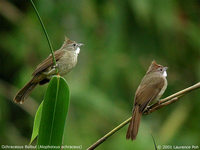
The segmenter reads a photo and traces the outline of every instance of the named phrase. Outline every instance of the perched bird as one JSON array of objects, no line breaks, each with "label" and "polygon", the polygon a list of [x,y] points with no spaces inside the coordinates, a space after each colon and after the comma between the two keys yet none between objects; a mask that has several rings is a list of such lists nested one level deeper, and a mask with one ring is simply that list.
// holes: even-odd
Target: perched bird
[{"label": "perched bird", "polygon": [[56,62],[56,66],[54,65],[53,58],[51,54],[41,63],[38,65],[32,75],[33,76],[31,80],[20,90],[19,91],[14,98],[14,102],[22,104],[27,97],[36,86],[37,84],[42,85],[49,82],[52,76],[57,74],[56,68],[58,70],[58,74],[60,75],[64,75],[71,71],[76,65],[79,52],[80,52],[80,48],[83,44],[82,43],[78,43],[74,41],[72,41],[66,37],[65,36],[65,40],[63,44],[60,49],[54,52]]},{"label": "perched bird", "polygon": [[167,85],[167,79],[166,81],[167,74],[166,69],[167,71],[167,67],[163,67],[163,66],[158,64],[154,61],[153,61],[148,69],[139,86],[136,91],[134,101],[134,108],[132,114],[132,118],[130,122],[126,136],[126,140],[127,139],[135,140],[138,133],[140,121],[142,115],[145,110],[149,104],[156,100],[160,100],[159,99],[163,94],[166,89]]}]

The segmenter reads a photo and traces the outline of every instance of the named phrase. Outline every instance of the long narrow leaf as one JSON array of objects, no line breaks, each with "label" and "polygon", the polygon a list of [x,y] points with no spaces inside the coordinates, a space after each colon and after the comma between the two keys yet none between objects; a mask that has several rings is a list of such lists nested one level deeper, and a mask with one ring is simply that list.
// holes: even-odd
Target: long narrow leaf
[{"label": "long narrow leaf", "polygon": [[65,123],[68,110],[69,102],[69,89],[67,84],[64,78],[58,76],[54,76],[51,80],[47,89],[44,100],[43,105],[42,113],[39,131],[37,147],[39,149],[43,146],[54,146],[54,150],[56,145],[56,147],[57,147],[62,145],[62,141],[64,130]]},{"label": "long narrow leaf", "polygon": [[152,134],[151,134],[153,141],[155,149],[156,150],[157,150],[157,146],[154,138]]},{"label": "long narrow leaf", "polygon": [[38,135],[40,122],[41,121],[41,117],[43,105],[43,100],[42,102],[39,106],[36,113],[34,120],[34,122],[32,134],[30,142],[30,145],[33,141]]}]

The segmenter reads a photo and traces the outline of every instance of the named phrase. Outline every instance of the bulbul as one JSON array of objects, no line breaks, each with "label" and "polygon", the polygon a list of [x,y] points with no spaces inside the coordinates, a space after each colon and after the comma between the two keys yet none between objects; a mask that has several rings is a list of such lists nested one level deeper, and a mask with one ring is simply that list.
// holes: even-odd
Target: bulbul
[{"label": "bulbul", "polygon": [[139,126],[141,117],[147,106],[155,100],[159,100],[159,99],[162,95],[166,89],[167,85],[167,79],[166,81],[167,74],[166,69],[167,71],[167,67],[163,67],[163,66],[158,64],[154,61],[152,61],[152,62],[136,91],[134,101],[134,108],[132,114],[132,118],[130,122],[126,136],[126,140],[127,139],[135,140],[138,133]]},{"label": "bulbul", "polygon": [[58,70],[58,74],[60,75],[64,75],[71,71],[71,69],[75,67],[77,63],[78,53],[79,55],[80,50],[80,46],[84,45],[82,43],[78,43],[74,41],[72,41],[66,37],[65,36],[65,40],[63,44],[60,49],[54,52],[56,62],[56,66],[54,65],[53,58],[51,54],[41,63],[38,65],[32,75],[33,76],[31,80],[18,92],[14,98],[14,102],[22,104],[27,97],[36,86],[37,84],[42,85],[49,82],[52,76],[57,74],[56,69]]}]

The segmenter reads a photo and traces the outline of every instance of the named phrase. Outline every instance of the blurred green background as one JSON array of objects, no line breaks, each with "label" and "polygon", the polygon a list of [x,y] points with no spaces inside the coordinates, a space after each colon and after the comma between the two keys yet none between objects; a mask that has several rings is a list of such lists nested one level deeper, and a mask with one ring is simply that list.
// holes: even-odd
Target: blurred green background
[{"label": "blurred green background", "polygon": [[[122,122],[131,116],[134,93],[152,60],[155,59],[158,63],[169,67],[168,72],[168,87],[163,97],[167,96],[194,84],[200,80],[200,1],[194,0],[187,1],[177,0],[108,0],[36,0],[35,2],[46,27],[53,45],[54,49],[58,49],[62,44],[65,35],[71,39],[86,44],[82,47],[77,66],[66,76],[71,92],[71,100],[64,138],[64,145],[81,145],[84,150],[98,139]],[[17,105],[11,102],[18,89],[22,87],[31,77],[31,74],[37,65],[49,55],[50,51],[46,40],[37,18],[30,4],[29,0],[0,0],[0,7],[0,116],[0,145],[21,145],[28,144],[31,136],[34,115],[39,104],[42,101],[47,85],[35,89],[27,101],[22,105]],[[142,118],[139,134],[135,142],[127,141],[125,138],[127,126],[119,131],[97,148],[100,150],[145,149],[154,149],[151,133],[153,135],[158,145],[200,145],[200,97],[199,90],[196,90],[182,98],[178,102],[168,106]]]}]

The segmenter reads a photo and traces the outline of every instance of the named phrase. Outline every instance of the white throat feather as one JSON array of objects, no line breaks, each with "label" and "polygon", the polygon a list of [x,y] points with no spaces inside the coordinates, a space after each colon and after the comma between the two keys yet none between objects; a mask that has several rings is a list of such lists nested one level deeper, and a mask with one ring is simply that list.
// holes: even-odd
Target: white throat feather
[{"label": "white throat feather", "polygon": [[80,52],[80,47],[77,47],[75,51],[76,54],[78,55]]},{"label": "white throat feather", "polygon": [[163,73],[164,78],[165,77],[167,77],[167,72],[165,70]]}]

